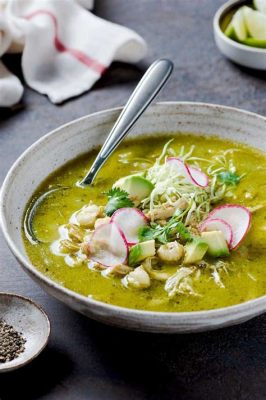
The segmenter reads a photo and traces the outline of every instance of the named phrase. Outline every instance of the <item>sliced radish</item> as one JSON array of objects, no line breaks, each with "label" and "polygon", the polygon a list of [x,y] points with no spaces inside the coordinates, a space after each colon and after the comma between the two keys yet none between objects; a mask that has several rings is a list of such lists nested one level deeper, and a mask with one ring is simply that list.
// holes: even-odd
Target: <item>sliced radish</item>
[{"label": "sliced radish", "polygon": [[121,230],[115,222],[109,222],[111,223],[100,225],[94,232],[88,245],[89,253],[92,260],[106,267],[112,267],[120,264],[124,264],[127,262],[128,254],[128,247],[125,236]]},{"label": "sliced radish", "polygon": [[249,210],[243,206],[239,205],[231,204],[227,204],[216,208],[209,214],[208,218],[215,219],[222,219],[231,226],[233,234],[232,242],[229,248],[234,249],[239,246],[239,245],[246,235],[250,226],[251,222],[251,214]]},{"label": "sliced radish", "polygon": [[207,175],[197,168],[188,166],[188,169],[191,176],[192,181],[197,185],[201,187],[207,187],[209,182],[209,179]]},{"label": "sliced radish", "polygon": [[190,178],[190,175],[188,167],[180,158],[176,157],[168,157],[166,161],[168,163],[172,163],[170,164],[175,166],[175,167],[181,175],[187,178]]},{"label": "sliced radish", "polygon": [[220,218],[212,218],[208,217],[200,226],[200,230],[201,232],[206,231],[213,231],[218,230],[222,232],[228,244],[228,245],[230,249],[233,239],[233,232],[232,228],[229,223]]},{"label": "sliced radish", "polygon": [[202,187],[207,187],[209,182],[208,176],[204,173],[198,169],[194,167],[192,167],[185,163],[184,161],[177,157],[168,157],[166,161],[172,163],[177,166],[180,172],[184,177],[190,179],[188,180],[194,184],[194,185]]},{"label": "sliced radish", "polygon": [[133,208],[121,208],[116,211],[112,216],[111,221],[115,222],[120,228],[124,234],[127,242],[130,246],[138,243],[138,233],[140,228],[148,224],[148,220],[146,217],[139,209]]}]

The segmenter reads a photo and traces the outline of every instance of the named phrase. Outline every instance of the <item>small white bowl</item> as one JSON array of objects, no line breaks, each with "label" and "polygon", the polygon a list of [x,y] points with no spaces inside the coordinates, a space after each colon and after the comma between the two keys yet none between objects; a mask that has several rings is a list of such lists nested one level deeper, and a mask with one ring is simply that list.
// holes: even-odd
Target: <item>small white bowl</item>
[{"label": "small white bowl", "polygon": [[6,323],[10,325],[17,331],[21,333],[24,339],[26,339],[25,346],[25,350],[13,360],[5,363],[0,363],[0,372],[7,372],[21,367],[27,364],[37,357],[45,347],[48,341],[50,333],[50,322],[45,312],[36,304],[30,299],[17,295],[9,293],[0,293],[0,319],[3,319]]},{"label": "small white bowl", "polygon": [[222,53],[231,60],[243,66],[255,69],[262,70],[266,70],[266,49],[252,47],[247,45],[241,44],[227,37],[223,32],[220,25],[223,17],[231,11],[232,9],[247,3],[247,1],[241,0],[230,0],[219,8],[214,17],[213,23],[214,35],[217,46]]}]

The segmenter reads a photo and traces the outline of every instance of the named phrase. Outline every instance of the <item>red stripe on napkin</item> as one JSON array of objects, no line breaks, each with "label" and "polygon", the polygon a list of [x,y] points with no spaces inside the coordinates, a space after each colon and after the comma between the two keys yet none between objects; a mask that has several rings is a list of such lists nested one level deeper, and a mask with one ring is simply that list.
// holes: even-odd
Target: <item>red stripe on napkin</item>
[{"label": "red stripe on napkin", "polygon": [[27,19],[30,19],[35,17],[36,16],[41,15],[45,15],[49,16],[52,20],[54,25],[55,30],[54,43],[56,49],[60,52],[67,52],[70,54],[79,61],[85,65],[92,69],[96,72],[102,75],[107,68],[107,67],[102,64],[96,60],[88,56],[81,51],[77,49],[70,48],[63,44],[59,38],[58,35],[58,22],[56,16],[51,12],[47,10],[37,10],[32,13],[24,17]]}]

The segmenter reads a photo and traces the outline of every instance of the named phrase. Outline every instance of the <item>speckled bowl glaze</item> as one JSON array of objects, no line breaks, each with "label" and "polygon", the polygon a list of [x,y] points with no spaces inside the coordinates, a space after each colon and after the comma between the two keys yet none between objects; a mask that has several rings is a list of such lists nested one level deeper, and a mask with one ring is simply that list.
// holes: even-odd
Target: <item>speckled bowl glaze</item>
[{"label": "speckled bowl glaze", "polygon": [[224,16],[234,8],[248,3],[244,0],[230,0],[220,7],[216,13],[213,20],[213,26],[215,39],[217,46],[222,53],[231,60],[240,65],[251,68],[261,70],[266,70],[266,49],[252,47],[237,42],[229,38],[225,35],[221,29],[221,21]]},{"label": "speckled bowl glaze", "polygon": [[0,319],[2,319],[8,324],[14,327],[16,331],[20,332],[26,341],[25,345],[25,349],[18,357],[11,361],[4,363],[0,363],[0,373],[15,370],[27,364],[37,357],[45,347],[48,341],[50,333],[50,323],[48,317],[42,309],[30,299],[17,295],[9,293],[0,293]]},{"label": "speckled bowl glaze", "polygon": [[[234,306],[207,311],[175,313],[153,312],[130,309],[110,305],[85,297],[67,289],[40,273],[31,263],[24,249],[21,232],[24,209],[30,197],[37,187],[50,173],[70,160],[102,143],[122,109],[112,109],[86,116],[62,126],[42,138],[34,144],[18,159],[9,172],[3,184],[1,195],[1,222],[4,235],[11,250],[26,272],[50,294],[74,309],[91,318],[108,324],[133,330],[170,333],[179,333],[209,330],[243,322],[266,311],[266,296]],[[198,103],[165,102],[157,104],[149,108],[137,123],[129,136],[134,137],[153,134],[158,131],[175,137],[180,132],[192,132],[196,135],[218,135],[219,137],[232,139],[266,150],[266,118],[252,113],[222,106]]]}]

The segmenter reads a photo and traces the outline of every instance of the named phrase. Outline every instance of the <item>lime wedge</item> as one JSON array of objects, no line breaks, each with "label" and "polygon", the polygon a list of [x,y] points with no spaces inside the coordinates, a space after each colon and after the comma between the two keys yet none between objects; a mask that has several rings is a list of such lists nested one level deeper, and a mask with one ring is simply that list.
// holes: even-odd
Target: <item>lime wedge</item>
[{"label": "lime wedge", "polygon": [[244,9],[243,10],[245,21],[248,31],[249,35],[253,38],[259,40],[266,40],[266,15],[258,11],[252,9],[246,6],[244,6],[240,8]]},{"label": "lime wedge", "polygon": [[265,14],[266,14],[266,0],[254,0],[253,3],[255,8],[259,11]]},{"label": "lime wedge", "polygon": [[243,41],[243,44],[245,44],[249,46],[260,48],[266,48],[266,40],[259,40],[252,38],[249,37],[247,38]]},{"label": "lime wedge", "polygon": [[246,25],[245,20],[244,11],[244,7],[242,7],[238,9],[238,10],[234,15],[232,21],[232,26],[234,30],[237,40],[242,41],[244,41],[246,38],[248,34]]},{"label": "lime wedge", "polygon": [[235,39],[235,33],[234,28],[232,22],[232,20],[228,25],[224,33],[225,33],[226,36],[232,39]]}]

